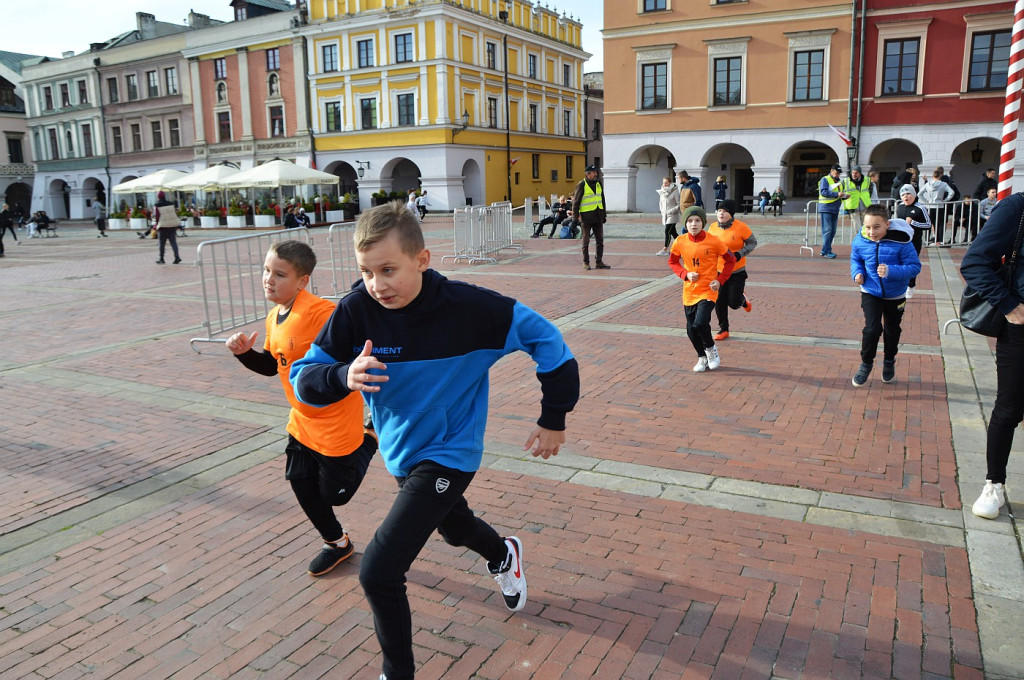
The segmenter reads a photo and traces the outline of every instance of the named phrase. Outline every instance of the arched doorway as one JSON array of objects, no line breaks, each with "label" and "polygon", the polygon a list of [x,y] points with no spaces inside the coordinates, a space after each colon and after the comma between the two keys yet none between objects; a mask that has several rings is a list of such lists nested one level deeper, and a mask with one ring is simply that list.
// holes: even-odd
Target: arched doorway
[{"label": "arched doorway", "polygon": [[49,184],[42,208],[52,219],[67,219],[70,213],[70,186],[62,179],[54,179]]},{"label": "arched doorway", "polygon": [[465,162],[462,169],[463,183],[463,188],[466,199],[466,205],[484,205],[486,202],[483,174],[479,164],[474,160],[470,159]]},{"label": "arched doorway", "polygon": [[350,163],[343,161],[338,161],[328,165],[324,171],[339,177],[338,192],[339,196],[347,193],[354,194],[358,194],[358,175],[356,170]]},{"label": "arched doorway", "polygon": [[18,207],[26,217],[32,213],[31,204],[31,186],[22,182],[15,182],[7,187],[4,200],[9,205],[11,210],[17,212]]},{"label": "arched doorway", "polygon": [[98,201],[105,206],[107,205],[105,185],[95,177],[88,177],[83,183],[83,197],[86,203],[84,207],[83,215],[87,218],[92,217],[92,212],[93,204]]},{"label": "arched doorway", "polygon": [[971,196],[978,185],[987,169],[998,169],[1000,152],[1000,141],[992,138],[981,137],[967,140],[955,147],[950,156],[949,162],[952,166],[951,177],[959,189],[962,196]]},{"label": "arched doorway", "polygon": [[923,158],[920,148],[914,143],[904,139],[889,139],[875,146],[871,151],[869,158],[870,169],[879,172],[879,195],[887,195],[891,190],[895,177],[910,167],[919,167]]},{"label": "arched doorway", "polygon": [[410,190],[419,190],[421,173],[417,165],[407,158],[396,158],[385,164],[381,174],[382,183],[386,182],[386,178],[390,178],[391,191],[406,195]]},{"label": "arched doorway", "polygon": [[829,173],[831,166],[840,162],[837,154],[831,147],[822,143],[808,140],[800,142],[792,146],[784,155],[782,161],[789,169],[788,174],[792,198],[816,198],[818,194],[817,190],[820,179]]},{"label": "arched doorway", "polygon": [[659,212],[659,197],[656,189],[662,186],[662,179],[667,176],[674,176],[676,162],[674,157],[668,149],[655,145],[647,145],[635,150],[629,160],[628,165],[637,169],[634,180],[635,184],[635,205],[633,209],[642,212]]},{"label": "arched doorway", "polygon": [[726,197],[739,202],[746,196],[754,194],[753,156],[745,147],[732,143],[726,143],[713,146],[705,155],[701,164],[709,169],[702,184],[705,207],[715,207],[713,186],[718,176],[725,176],[728,187]]}]

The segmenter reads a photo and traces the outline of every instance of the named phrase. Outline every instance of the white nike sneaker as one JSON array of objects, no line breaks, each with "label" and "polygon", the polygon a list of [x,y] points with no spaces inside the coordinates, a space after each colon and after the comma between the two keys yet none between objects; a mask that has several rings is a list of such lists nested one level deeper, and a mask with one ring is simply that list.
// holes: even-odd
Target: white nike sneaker
[{"label": "white nike sneaker", "polygon": [[708,370],[708,358],[705,356],[703,356],[698,359],[692,370],[695,372],[704,372]]},{"label": "white nike sneaker", "polygon": [[981,494],[972,507],[972,512],[977,516],[987,519],[994,519],[998,517],[1000,513],[1000,509],[1005,505],[1005,496],[1003,484],[987,481]]},{"label": "white nike sneaker", "polygon": [[527,598],[527,584],[523,567],[523,556],[522,543],[517,537],[509,536],[504,539],[509,552],[501,565],[494,565],[488,562],[488,569],[492,573],[501,590],[507,608],[514,612],[522,610],[525,606]]},{"label": "white nike sneaker", "polygon": [[716,369],[720,366],[721,362],[720,356],[716,346],[712,346],[711,348],[707,348],[705,351],[707,355],[707,369],[712,370]]}]

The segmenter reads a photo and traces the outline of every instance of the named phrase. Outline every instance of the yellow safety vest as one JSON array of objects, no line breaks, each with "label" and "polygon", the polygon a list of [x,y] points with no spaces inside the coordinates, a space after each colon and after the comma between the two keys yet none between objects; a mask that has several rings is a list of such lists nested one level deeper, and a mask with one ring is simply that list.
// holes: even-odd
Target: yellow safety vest
[{"label": "yellow safety vest", "polygon": [[[831,175],[828,175],[824,178],[827,180],[830,190],[838,194],[841,191],[842,181],[840,180],[833,183]],[[826,204],[835,202],[839,200],[838,196],[834,198],[824,196],[819,190],[818,202],[821,204]],[[820,181],[819,186],[820,188]]]},{"label": "yellow safety vest", "polygon": [[854,211],[866,206],[871,205],[870,190],[871,180],[867,177],[862,175],[862,180],[859,187],[850,177],[843,181],[843,191],[849,193],[849,197],[843,201],[843,207],[848,211]]},{"label": "yellow safety vest", "polygon": [[595,182],[596,192],[591,189],[589,184],[583,179],[583,194],[581,200],[579,211],[581,213],[590,212],[601,208],[602,204],[602,188],[600,182]]}]

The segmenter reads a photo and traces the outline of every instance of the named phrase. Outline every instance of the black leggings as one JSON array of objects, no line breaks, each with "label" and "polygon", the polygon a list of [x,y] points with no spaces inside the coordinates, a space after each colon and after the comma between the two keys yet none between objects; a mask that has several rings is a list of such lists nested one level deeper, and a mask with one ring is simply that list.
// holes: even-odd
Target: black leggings
[{"label": "black leggings", "polygon": [[451,469],[428,460],[417,464],[406,477],[396,477],[399,491],[389,512],[366,549],[361,562],[359,578],[374,617],[376,635],[383,654],[383,672],[389,680],[407,680],[413,678],[415,669],[413,653],[411,612],[406,591],[406,573],[435,529],[449,545],[469,548],[497,566],[508,556],[505,542],[491,526],[473,514],[463,495],[476,473]]},{"label": "black leggings", "polygon": [[986,448],[987,468],[986,479],[995,483],[1005,483],[1008,460],[1015,430],[1024,417],[1024,351],[1024,326],[1008,323],[996,341],[997,392],[994,406],[989,423]]},{"label": "black leggings", "polygon": [[[913,228],[912,243],[918,255],[920,255],[922,249],[923,239],[928,230],[915,228]],[[909,288],[916,288],[916,282],[917,276],[911,278],[908,284]]]},{"label": "black leggings", "polygon": [[745,268],[734,272],[719,291],[718,298],[715,304],[715,310],[720,331],[729,331],[728,310],[741,308],[745,299],[744,293],[746,280],[748,276]]},{"label": "black leggings", "polygon": [[675,223],[664,225],[665,241],[664,246],[667,250],[678,236],[677,227]]},{"label": "black leggings", "polygon": [[339,457],[323,455],[306,446],[290,435],[286,449],[286,471],[285,478],[289,481],[301,508],[325,541],[334,542],[342,538],[344,531],[334,513],[332,506],[342,506],[349,502],[360,486],[377,447],[376,439],[365,433],[363,444],[351,454]]},{"label": "black leggings", "polygon": [[686,331],[698,357],[706,357],[705,350],[715,346],[710,324],[711,314],[716,304],[709,300],[701,300],[696,305],[684,306],[684,312],[687,324]]},{"label": "black leggings", "polygon": [[162,228],[158,229],[159,245],[159,256],[160,260],[164,260],[165,244],[169,240],[176,260],[180,260],[177,242],[176,241],[176,232],[179,227],[174,227],[172,228]]}]

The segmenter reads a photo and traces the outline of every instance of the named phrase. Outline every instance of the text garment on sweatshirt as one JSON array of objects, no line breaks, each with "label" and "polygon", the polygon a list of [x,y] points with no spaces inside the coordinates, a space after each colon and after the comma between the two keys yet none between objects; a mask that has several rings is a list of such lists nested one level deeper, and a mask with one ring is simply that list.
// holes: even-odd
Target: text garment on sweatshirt
[{"label": "text garment on sweatshirt", "polygon": [[415,300],[402,309],[388,310],[375,301],[361,282],[342,300],[305,357],[294,364],[290,377],[299,400],[315,405],[329,404],[351,393],[347,386],[348,367],[370,339],[375,357],[386,365],[387,382],[380,383],[380,392],[363,393],[380,439],[380,450],[388,470],[395,476],[406,476],[414,465],[427,459],[465,472],[479,469],[488,407],[488,369],[505,355],[522,350],[533,358],[541,388],[541,414],[537,424],[551,430],[565,430],[565,416],[574,407],[579,395],[578,365],[557,328],[525,305],[490,290],[447,279],[431,269],[423,273],[423,288]]}]

